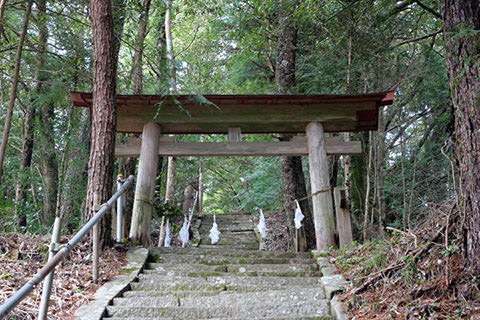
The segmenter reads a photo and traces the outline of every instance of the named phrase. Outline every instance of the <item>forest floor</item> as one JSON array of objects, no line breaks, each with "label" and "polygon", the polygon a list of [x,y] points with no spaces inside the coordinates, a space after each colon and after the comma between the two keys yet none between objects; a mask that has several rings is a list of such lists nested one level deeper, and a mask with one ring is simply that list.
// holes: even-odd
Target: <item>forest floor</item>
[{"label": "forest floor", "polygon": [[331,251],[331,262],[335,263],[341,272],[352,285],[340,298],[345,303],[352,319],[358,320],[402,319],[473,319],[480,320],[480,279],[476,279],[466,270],[462,250],[463,233],[461,229],[460,213],[456,209],[455,203],[446,203],[442,205],[431,205],[431,213],[412,230],[403,231],[390,228],[390,233],[382,240],[368,241],[351,249]]},{"label": "forest floor", "polygon": [[[92,283],[91,266],[91,248],[86,243],[76,247],[69,256],[60,266],[56,268],[49,310],[49,319],[72,319],[74,313],[77,308],[92,299],[93,293],[108,280],[114,277],[126,262],[125,255],[125,249],[121,247],[117,249],[109,249],[102,253],[99,266],[99,284]],[[0,304],[8,298],[15,292],[46,263],[50,238],[40,236],[16,233],[2,233],[0,237]],[[38,286],[31,295],[12,311],[10,318],[22,320],[36,319],[41,298],[42,286]],[[62,243],[68,241],[64,238]]]},{"label": "forest floor", "polygon": [[[442,205],[431,205],[431,214],[411,230],[403,231],[390,228],[389,234],[382,240],[373,240],[346,250],[331,250],[330,259],[352,285],[341,297],[349,312],[351,319],[359,320],[408,319],[469,319],[480,320],[480,280],[473,277],[466,271],[462,252],[463,242],[459,216],[454,203],[446,203]],[[125,263],[125,248],[109,249],[102,254],[100,265],[100,284],[91,283],[91,248],[86,244],[76,248],[55,274],[49,319],[71,319],[76,308],[92,299],[92,295],[104,282],[114,277]],[[10,296],[25,282],[25,278],[33,276],[43,265],[47,259],[49,238],[15,233],[0,234],[0,303]],[[263,250],[288,251],[288,245],[285,215],[277,212],[266,212],[265,217],[268,231]],[[24,320],[36,318],[42,288],[38,288],[12,313],[12,318]],[[176,243],[177,237],[173,235],[172,239]]]}]

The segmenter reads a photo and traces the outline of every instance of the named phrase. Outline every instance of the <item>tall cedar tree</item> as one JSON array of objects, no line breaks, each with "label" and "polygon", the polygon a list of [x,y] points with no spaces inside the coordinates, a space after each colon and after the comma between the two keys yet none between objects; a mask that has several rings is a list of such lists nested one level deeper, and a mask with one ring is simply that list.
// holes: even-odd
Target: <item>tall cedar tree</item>
[{"label": "tall cedar tree", "polygon": [[[38,145],[42,145],[39,149],[40,170],[42,174],[43,186],[42,190],[44,198],[42,211],[40,215],[40,221],[45,225],[52,225],[56,212],[56,207],[58,191],[58,163],[55,148],[55,143],[53,123],[55,118],[55,111],[53,103],[48,100],[37,104],[38,109],[36,113],[38,122],[39,141]],[[34,99],[41,101],[41,97],[47,94],[51,88],[47,83],[50,79],[47,63],[48,39],[47,0],[37,0],[38,14],[37,22],[39,33],[39,39],[37,59],[37,70],[36,79],[37,81],[34,92]]]},{"label": "tall cedar tree", "polygon": [[[113,179],[113,169],[116,117],[116,94],[117,51],[115,43],[114,26],[112,7],[112,0],[90,0],[94,62],[92,120],[91,145],[89,167],[85,218],[88,219],[94,215],[94,205],[106,202],[111,195]],[[100,242],[103,247],[109,244],[111,239],[111,216],[107,214],[100,222],[99,231]]]},{"label": "tall cedar tree", "polygon": [[[296,62],[297,28],[293,20],[293,8],[288,0],[280,0],[281,12],[279,18],[280,33],[278,38],[276,68],[275,73],[275,80],[278,93],[289,93],[291,89],[295,84]],[[305,180],[302,168],[302,157],[284,156],[281,158],[284,200],[290,202],[296,199],[306,196],[306,189]],[[308,248],[314,248],[315,244],[315,235],[312,217],[309,206],[308,201],[301,201],[300,206],[305,216],[304,227],[299,230],[300,236],[294,241],[297,251],[304,251]],[[293,224],[293,220],[295,212],[295,204],[289,204],[287,208],[288,230],[290,240],[295,239],[295,228]],[[282,134],[279,140],[286,141],[291,140],[291,135]]]},{"label": "tall cedar tree", "polygon": [[480,150],[480,67],[478,63],[480,52],[480,4],[478,0],[445,0],[445,21],[447,62],[449,73],[451,92],[451,98],[454,108],[455,121],[456,149],[461,188],[460,196],[465,210],[466,246],[467,260],[470,267],[476,276],[480,278]]}]

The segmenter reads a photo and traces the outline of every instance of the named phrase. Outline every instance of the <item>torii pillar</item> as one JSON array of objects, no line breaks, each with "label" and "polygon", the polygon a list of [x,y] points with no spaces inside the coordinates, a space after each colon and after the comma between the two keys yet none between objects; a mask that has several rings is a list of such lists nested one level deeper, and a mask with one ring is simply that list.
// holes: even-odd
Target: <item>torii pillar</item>
[{"label": "torii pillar", "polygon": [[313,211],[313,216],[316,238],[316,246],[318,251],[327,251],[330,247],[335,245],[335,229],[334,216],[330,186],[326,147],[323,124],[319,122],[311,122],[306,127],[306,132],[308,141],[309,164],[311,187],[312,194],[318,191],[326,190],[312,197]]},{"label": "torii pillar", "polygon": [[158,156],[159,140],[161,132],[160,125],[154,122],[147,122],[143,128],[142,139],[138,172],[136,184],[131,226],[129,234],[130,239],[139,241],[145,245],[149,245],[151,241],[150,236],[150,229],[153,206],[153,201],[154,191],[158,161]]}]

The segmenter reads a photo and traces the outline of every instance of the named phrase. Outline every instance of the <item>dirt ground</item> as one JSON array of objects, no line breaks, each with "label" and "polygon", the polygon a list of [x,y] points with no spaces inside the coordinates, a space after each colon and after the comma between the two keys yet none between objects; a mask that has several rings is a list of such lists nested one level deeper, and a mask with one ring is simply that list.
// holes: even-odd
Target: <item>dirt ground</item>
[{"label": "dirt ground", "polygon": [[[91,268],[91,248],[85,243],[75,248],[68,258],[60,264],[55,273],[50,305],[48,319],[72,319],[74,311],[80,306],[91,300],[92,294],[104,283],[118,274],[118,270],[126,263],[125,254],[125,248],[108,249],[100,257],[99,284],[92,283]],[[0,237],[0,303],[6,300],[15,292],[47,262],[49,238],[40,236],[15,233],[2,233]],[[41,287],[34,289],[33,293],[11,312],[8,319],[17,319],[21,320],[36,319],[41,298]],[[68,239],[62,239],[62,243],[66,243]]]}]

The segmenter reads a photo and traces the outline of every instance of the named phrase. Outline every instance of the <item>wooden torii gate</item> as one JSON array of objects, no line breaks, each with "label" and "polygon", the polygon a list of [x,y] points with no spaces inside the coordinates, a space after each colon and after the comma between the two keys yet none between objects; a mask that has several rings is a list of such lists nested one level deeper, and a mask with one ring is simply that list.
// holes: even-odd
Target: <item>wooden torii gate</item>
[{"label": "wooden torii gate", "polygon": [[[325,138],[324,132],[339,132],[376,130],[378,126],[378,114],[379,106],[393,104],[393,91],[358,95],[220,95],[188,96],[117,95],[117,132],[132,133],[142,133],[142,139],[132,138],[125,144],[116,144],[116,156],[140,156],[136,185],[133,215],[133,221],[144,224],[150,224],[152,212],[152,204],[158,156],[223,156],[308,155],[312,193],[330,188],[327,159],[327,154],[361,154],[361,146],[359,142],[343,142],[337,139]],[[335,244],[334,236],[335,228],[331,192],[321,192],[312,197],[313,211],[317,250],[324,251]],[[229,134],[229,142],[213,143],[180,143],[168,138],[161,138],[160,134]],[[306,133],[306,137],[300,137],[288,142],[241,142],[241,133]],[[71,98],[74,105],[92,108],[92,93],[71,92]],[[138,227],[132,224],[129,237],[139,238]]]}]

